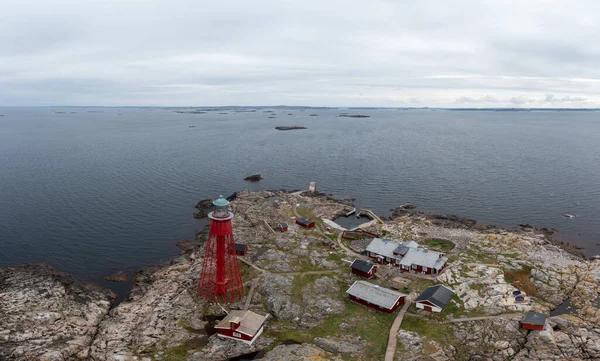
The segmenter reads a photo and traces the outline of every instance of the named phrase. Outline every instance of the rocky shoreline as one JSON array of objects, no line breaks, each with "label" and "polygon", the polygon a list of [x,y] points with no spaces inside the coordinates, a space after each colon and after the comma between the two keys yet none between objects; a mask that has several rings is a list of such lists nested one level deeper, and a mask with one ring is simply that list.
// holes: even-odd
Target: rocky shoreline
[{"label": "rocky shoreline", "polygon": [[[224,360],[243,355],[260,354],[261,360],[348,359],[367,360],[382,359],[393,316],[378,313],[348,301],[344,290],[358,278],[349,272],[347,261],[352,258],[342,250],[323,247],[322,237],[336,238],[338,234],[327,232],[319,223],[316,231],[300,229],[291,221],[295,213],[313,219],[332,218],[344,210],[348,202],[335,201],[331,196],[312,192],[266,191],[243,191],[230,195],[235,214],[233,221],[235,240],[250,245],[245,259],[256,267],[240,264],[246,293],[254,282],[257,286],[248,308],[259,313],[272,315],[262,336],[251,346],[215,336],[213,326],[225,313],[219,306],[202,302],[196,295],[196,286],[202,266],[204,233],[199,234],[196,242],[180,242],[181,254],[164,265],[141,269],[135,274],[133,288],[125,300],[112,309],[113,293],[92,285],[79,285],[69,276],[42,265],[0,266],[0,360],[174,361],[193,360]],[[512,231],[480,224],[460,217],[428,215],[406,206],[384,222],[376,224],[366,230],[390,239],[414,239],[423,246],[432,247],[431,240],[447,240],[453,246],[447,253],[450,259],[448,267],[435,281],[453,288],[459,299],[451,311],[436,315],[424,315],[410,308],[397,335],[396,360],[443,360],[490,359],[495,361],[514,360],[579,360],[600,358],[600,315],[597,302],[600,289],[600,261],[583,259],[567,252],[552,242],[544,232],[527,227]],[[550,317],[548,327],[543,331],[521,331],[514,318],[504,316],[531,310],[548,314],[568,300],[576,307],[573,313]],[[411,291],[419,291],[432,282],[415,277],[411,278],[395,269],[381,266],[377,282],[386,287],[396,277],[407,277]],[[530,291],[532,304],[505,306],[505,294],[516,288]],[[290,223],[289,232],[274,234],[265,226],[265,222],[273,226],[282,221]],[[205,217],[209,201],[198,202],[199,218]],[[365,241],[347,241],[346,246],[359,252]],[[245,298],[226,308],[243,309]],[[476,321],[453,322],[464,317],[484,318]]]}]

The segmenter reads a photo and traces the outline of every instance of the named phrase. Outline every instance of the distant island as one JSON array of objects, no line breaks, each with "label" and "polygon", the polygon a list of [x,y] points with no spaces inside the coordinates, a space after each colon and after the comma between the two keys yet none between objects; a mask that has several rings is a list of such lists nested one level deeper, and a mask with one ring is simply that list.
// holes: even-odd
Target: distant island
[{"label": "distant island", "polygon": [[367,118],[371,117],[369,115],[357,114],[352,114],[342,113],[337,117],[342,117],[359,118]]},{"label": "distant island", "polygon": [[291,130],[306,129],[307,129],[306,127],[298,126],[276,126],[275,129],[283,131]]}]

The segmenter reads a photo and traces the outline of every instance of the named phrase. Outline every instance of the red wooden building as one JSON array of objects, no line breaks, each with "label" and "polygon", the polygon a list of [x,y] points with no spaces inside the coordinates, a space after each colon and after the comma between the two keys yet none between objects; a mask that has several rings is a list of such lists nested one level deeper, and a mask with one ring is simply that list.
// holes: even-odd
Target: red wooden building
[{"label": "red wooden building", "polygon": [[283,223],[279,223],[277,227],[280,232],[287,232],[288,230],[288,224],[284,222]]},{"label": "red wooden building", "polygon": [[314,228],[315,226],[314,220],[313,222],[312,220],[305,218],[301,217],[301,218],[296,219],[296,224],[300,225],[301,227],[308,228]]},{"label": "red wooden building", "polygon": [[375,273],[377,268],[373,263],[359,259],[356,259],[351,265],[352,273],[353,273],[366,278],[369,279],[373,277]]},{"label": "red wooden building", "polygon": [[238,340],[250,345],[255,341],[258,336],[263,332],[263,326],[267,318],[251,311],[233,310],[222,320],[215,326],[218,336]]},{"label": "red wooden building", "polygon": [[358,303],[385,313],[392,313],[401,305],[405,302],[406,295],[365,281],[355,281],[354,283],[346,292],[351,300]]},{"label": "red wooden building", "polygon": [[521,328],[525,330],[536,330],[541,331],[544,329],[546,321],[546,317],[544,314],[535,312],[526,313],[521,322]]},{"label": "red wooden building", "polygon": [[235,251],[237,255],[244,256],[246,253],[248,249],[248,248],[247,244],[235,243]]}]

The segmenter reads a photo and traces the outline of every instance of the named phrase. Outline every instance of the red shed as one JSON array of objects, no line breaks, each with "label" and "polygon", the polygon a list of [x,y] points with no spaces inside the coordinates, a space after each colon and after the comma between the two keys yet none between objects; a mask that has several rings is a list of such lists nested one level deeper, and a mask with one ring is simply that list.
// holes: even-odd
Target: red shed
[{"label": "red shed", "polygon": [[277,227],[280,232],[287,232],[288,230],[288,224],[284,222],[279,224],[278,225]]},{"label": "red shed", "polygon": [[296,220],[296,224],[297,224],[305,228],[314,228],[315,226],[314,220],[313,222],[312,220],[305,218],[301,217]]},{"label": "red shed", "polygon": [[221,321],[215,326],[218,336],[238,340],[250,345],[251,345],[262,332],[264,323],[267,317],[258,314],[251,311],[233,310]]},{"label": "red shed", "polygon": [[353,263],[351,265],[352,273],[353,273],[366,278],[369,279],[373,277],[375,273],[377,268],[373,263],[359,259],[355,259]]},{"label": "red shed", "polygon": [[406,295],[365,281],[355,281],[353,285],[345,292],[349,294],[349,298],[353,301],[371,308],[387,313],[391,313],[404,303]]},{"label": "red shed", "polygon": [[237,255],[244,256],[246,253],[248,248],[247,244],[235,243],[235,250]]},{"label": "red shed", "polygon": [[544,329],[546,321],[546,317],[544,314],[535,312],[526,313],[521,322],[521,328],[525,330],[536,330],[541,331]]}]

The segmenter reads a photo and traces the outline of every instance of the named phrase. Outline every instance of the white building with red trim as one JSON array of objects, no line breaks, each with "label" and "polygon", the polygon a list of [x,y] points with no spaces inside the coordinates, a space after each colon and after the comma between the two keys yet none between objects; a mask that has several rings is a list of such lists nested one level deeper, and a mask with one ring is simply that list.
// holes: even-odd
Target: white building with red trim
[{"label": "white building with red trim", "polygon": [[251,345],[260,335],[263,331],[264,326],[267,316],[262,316],[251,311],[233,310],[227,316],[216,325],[215,328],[219,337],[227,338],[241,341],[249,345]]}]

